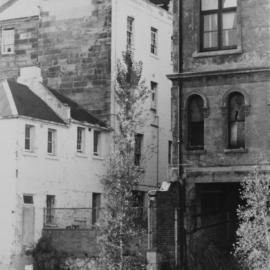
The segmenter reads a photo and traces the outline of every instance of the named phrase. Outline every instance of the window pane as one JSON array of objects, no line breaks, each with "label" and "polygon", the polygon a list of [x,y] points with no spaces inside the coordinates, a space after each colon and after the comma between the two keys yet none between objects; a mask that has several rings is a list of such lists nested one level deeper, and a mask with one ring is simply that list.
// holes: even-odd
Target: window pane
[{"label": "window pane", "polygon": [[223,18],[222,21],[223,28],[224,30],[227,29],[231,29],[236,28],[236,14],[235,12],[232,12],[228,13],[223,13],[222,18]]},{"label": "window pane", "polygon": [[223,7],[225,8],[232,7],[236,7],[237,5],[237,0],[223,0]]},{"label": "window pane", "polygon": [[229,114],[230,121],[243,121],[245,120],[244,103],[244,99],[243,95],[236,93],[230,97],[229,106],[230,116]]},{"label": "window pane", "polygon": [[191,118],[191,122],[201,122],[203,119],[202,109],[203,107],[203,102],[201,98],[195,98],[190,101],[190,108]]},{"label": "window pane", "polygon": [[202,0],[201,5],[203,7],[201,7],[203,11],[205,10],[209,10],[218,9],[218,0]]},{"label": "window pane", "polygon": [[205,15],[204,18],[204,32],[212,31],[216,31],[217,29],[217,14],[213,14],[209,15]]},{"label": "window pane", "polygon": [[207,48],[213,48],[217,47],[217,32],[207,32],[209,33],[204,33],[204,46],[202,47]]},{"label": "window pane", "polygon": [[245,135],[245,131],[244,133],[245,127],[245,123],[244,121],[242,122],[231,122],[230,125],[230,140],[229,144],[231,148],[238,148],[245,147],[245,139],[244,141]]},{"label": "window pane", "polygon": [[190,123],[190,146],[203,146],[204,144],[204,123],[203,121],[201,122],[194,122]]},{"label": "window pane", "polygon": [[234,29],[230,30],[224,30],[222,35],[223,41],[223,46],[236,46],[237,44],[236,34],[236,30]]}]

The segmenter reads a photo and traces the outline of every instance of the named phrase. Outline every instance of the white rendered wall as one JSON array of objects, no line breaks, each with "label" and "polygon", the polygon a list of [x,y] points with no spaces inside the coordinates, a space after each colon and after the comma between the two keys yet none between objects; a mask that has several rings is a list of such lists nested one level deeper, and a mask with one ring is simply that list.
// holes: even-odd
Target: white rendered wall
[{"label": "white rendered wall", "polygon": [[[146,81],[146,85],[150,88],[150,81],[158,83],[157,104],[156,114],[159,122],[159,129],[151,126],[153,122],[153,113],[150,109],[150,99],[146,105],[145,119],[148,119],[142,132],[144,135],[144,149],[154,146],[154,152],[148,158],[144,184],[149,188],[157,185],[157,182],[161,182],[167,179],[168,159],[168,140],[171,140],[171,84],[166,75],[172,73],[171,50],[172,22],[172,17],[170,13],[144,0],[112,0],[113,5],[112,10],[112,70],[115,70],[116,60],[121,58],[122,52],[126,50],[127,30],[127,16],[134,17],[134,52],[135,60],[143,62],[143,77]],[[151,27],[158,29],[158,55],[153,55],[150,51]]]},{"label": "white rendered wall", "polygon": [[15,217],[16,211],[15,207],[16,203],[16,181],[17,183],[16,174],[16,152],[17,130],[17,119],[0,119],[0,132],[1,136],[0,145],[0,179],[1,183],[0,194],[0,239],[0,269],[7,269],[10,262],[10,256],[13,250],[12,246],[14,239],[15,233],[14,229],[15,223]]},{"label": "white rendered wall", "polygon": [[[85,126],[85,153],[81,154],[77,153],[76,149],[77,127],[84,127],[73,122],[69,127],[37,121],[29,119],[18,119],[17,133],[18,141],[17,147],[18,151],[17,171],[18,175],[17,180],[16,236],[13,248],[15,254],[19,254],[21,250],[22,222],[23,194],[33,194],[35,211],[35,242],[40,238],[43,225],[43,210],[46,206],[46,195],[56,195],[56,208],[90,208],[92,203],[92,192],[102,193],[102,187],[100,183],[100,177],[104,171],[104,160],[108,146],[107,132],[101,132],[101,139],[102,153],[100,157],[93,156],[93,129],[89,129]],[[35,145],[33,154],[24,150],[24,135],[26,123],[35,127]],[[47,155],[47,134],[48,128],[55,129],[57,133],[57,148],[55,157]],[[15,165],[9,161],[8,167],[14,170]],[[11,151],[6,149],[7,154]]]}]

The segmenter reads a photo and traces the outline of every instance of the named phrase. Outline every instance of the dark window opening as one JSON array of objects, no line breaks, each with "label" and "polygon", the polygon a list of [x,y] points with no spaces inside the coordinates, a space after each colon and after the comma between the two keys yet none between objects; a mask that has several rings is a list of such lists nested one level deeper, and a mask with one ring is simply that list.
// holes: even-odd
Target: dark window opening
[{"label": "dark window opening", "polygon": [[23,195],[23,200],[24,204],[33,204],[34,203],[33,200],[33,195]]},{"label": "dark window opening", "polygon": [[92,225],[95,225],[97,221],[98,220],[100,215],[101,201],[101,194],[99,193],[93,193],[92,196]]},{"label": "dark window opening", "polygon": [[188,104],[188,144],[189,148],[194,149],[203,149],[204,147],[204,126],[203,105],[203,99],[198,95],[194,95],[190,97]]},{"label": "dark window opening", "polygon": [[237,0],[201,0],[201,51],[209,51],[225,49],[235,49],[237,45],[237,17],[236,13],[237,9]]},{"label": "dark window opening", "polygon": [[46,198],[46,209],[47,207],[46,216],[46,223],[47,225],[52,224],[53,224],[54,220],[55,212],[55,195],[47,195]]},{"label": "dark window opening", "polygon": [[134,151],[135,153],[134,162],[135,166],[139,166],[141,165],[141,161],[142,153],[141,154],[142,148],[143,134],[136,134],[135,137],[135,147]]},{"label": "dark window opening", "polygon": [[229,115],[228,114],[229,121],[228,126],[229,135],[228,133],[229,141],[229,148],[244,148],[245,146],[245,106],[244,97],[242,94],[238,93],[233,93],[229,96],[228,103],[228,109]]}]

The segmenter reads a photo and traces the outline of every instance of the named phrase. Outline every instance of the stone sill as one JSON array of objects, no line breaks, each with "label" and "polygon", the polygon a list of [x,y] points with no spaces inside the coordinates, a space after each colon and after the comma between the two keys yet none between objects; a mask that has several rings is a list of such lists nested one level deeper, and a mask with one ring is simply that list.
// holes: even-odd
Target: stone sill
[{"label": "stone sill", "polygon": [[248,149],[244,148],[239,148],[237,149],[224,149],[224,153],[226,154],[235,153],[247,153],[248,151]]},{"label": "stone sill", "polygon": [[89,157],[85,154],[87,153],[80,152],[76,152],[76,157],[81,158],[86,158]]},{"label": "stone sill", "polygon": [[206,154],[207,153],[206,149],[189,149],[184,152],[187,154],[199,155]]},{"label": "stone sill", "polygon": [[240,47],[236,48],[238,49],[223,50],[213,51],[201,52],[195,51],[192,55],[193,58],[212,57],[210,56],[213,56],[227,55],[234,54],[241,54],[242,52],[242,48]]},{"label": "stone sill", "polygon": [[36,152],[28,151],[24,151],[22,155],[28,157],[34,157],[34,158],[38,157],[38,156]]},{"label": "stone sill", "polygon": [[104,160],[104,158],[102,156],[98,155],[94,155],[91,157],[95,160]]},{"label": "stone sill", "polygon": [[47,155],[45,158],[48,160],[59,160],[59,157],[55,155],[51,154],[52,155],[48,154]]}]

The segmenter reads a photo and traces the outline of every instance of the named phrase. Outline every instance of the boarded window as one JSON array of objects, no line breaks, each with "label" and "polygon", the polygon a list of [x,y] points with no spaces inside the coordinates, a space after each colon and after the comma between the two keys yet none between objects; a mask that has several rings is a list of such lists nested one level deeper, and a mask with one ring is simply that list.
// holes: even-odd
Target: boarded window
[{"label": "boarded window", "polygon": [[245,146],[245,107],[244,96],[240,93],[232,93],[229,97],[228,101],[229,105],[228,108],[229,116],[228,114],[229,122],[228,124],[229,128],[229,147],[232,148],[244,148]]},{"label": "boarded window", "polygon": [[203,105],[203,99],[198,95],[194,95],[190,97],[188,104],[188,126],[189,132],[188,136],[189,148],[195,148],[202,149],[204,146],[204,126]]}]

